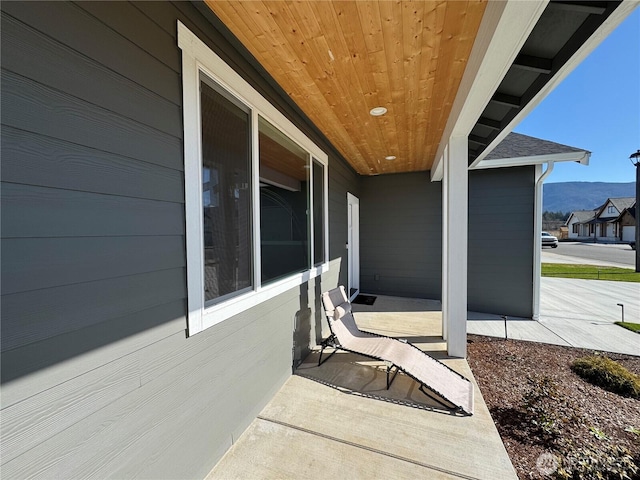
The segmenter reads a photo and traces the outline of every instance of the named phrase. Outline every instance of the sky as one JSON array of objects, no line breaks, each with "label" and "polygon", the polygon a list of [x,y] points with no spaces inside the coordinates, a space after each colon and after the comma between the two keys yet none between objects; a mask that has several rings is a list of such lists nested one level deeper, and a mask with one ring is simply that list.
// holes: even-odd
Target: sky
[{"label": "sky", "polygon": [[544,183],[573,181],[634,182],[636,173],[635,168],[629,160],[629,156],[640,148],[640,7],[636,9],[515,128],[515,132],[587,150],[592,152],[589,167],[574,162],[558,163]]}]

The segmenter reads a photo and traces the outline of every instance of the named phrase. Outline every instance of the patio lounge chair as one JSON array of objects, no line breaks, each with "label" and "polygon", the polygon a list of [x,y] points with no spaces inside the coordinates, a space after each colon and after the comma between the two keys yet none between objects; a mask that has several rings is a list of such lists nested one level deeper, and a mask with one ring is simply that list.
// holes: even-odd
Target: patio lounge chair
[{"label": "patio lounge chair", "polygon": [[[445,365],[406,341],[380,335],[360,330],[357,326],[344,287],[342,286],[322,294],[322,300],[331,333],[330,337],[323,341],[318,366],[328,359],[339,349],[387,362],[387,390],[400,370],[418,382],[422,392],[451,410],[469,415],[473,415],[473,386],[470,381]],[[323,361],[322,356],[326,347],[332,347],[336,349]],[[391,370],[396,367],[395,374],[390,378]]]}]

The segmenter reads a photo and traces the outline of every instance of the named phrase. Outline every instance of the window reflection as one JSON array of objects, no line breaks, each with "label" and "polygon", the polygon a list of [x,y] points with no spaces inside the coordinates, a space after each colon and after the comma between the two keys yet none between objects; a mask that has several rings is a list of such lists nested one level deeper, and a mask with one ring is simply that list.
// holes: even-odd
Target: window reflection
[{"label": "window reflection", "polygon": [[306,271],[310,266],[309,225],[309,185],[310,169],[309,154],[260,116],[259,123],[259,138],[260,170],[261,258],[262,282],[266,283],[292,273]]},{"label": "window reflection", "polygon": [[201,83],[202,147],[202,175],[204,231],[204,277],[205,301],[220,300],[252,286],[251,223],[250,163],[250,112],[245,106],[219,91],[216,86],[203,79]]}]

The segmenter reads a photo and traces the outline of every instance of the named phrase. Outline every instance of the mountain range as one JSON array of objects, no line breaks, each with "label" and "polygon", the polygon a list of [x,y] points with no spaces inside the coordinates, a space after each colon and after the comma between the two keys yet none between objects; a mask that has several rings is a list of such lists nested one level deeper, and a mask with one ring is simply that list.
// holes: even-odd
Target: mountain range
[{"label": "mountain range", "polygon": [[543,211],[556,212],[570,212],[578,210],[589,210],[594,209],[602,205],[608,198],[625,197],[635,197],[635,182],[623,183],[595,182],[561,182],[555,183],[543,184]]}]

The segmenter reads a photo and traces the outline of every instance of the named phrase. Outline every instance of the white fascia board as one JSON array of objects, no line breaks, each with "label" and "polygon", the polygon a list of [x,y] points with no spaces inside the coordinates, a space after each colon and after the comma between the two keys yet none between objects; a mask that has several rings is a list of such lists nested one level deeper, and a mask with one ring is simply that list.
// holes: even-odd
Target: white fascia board
[{"label": "white fascia board", "polygon": [[484,160],[473,167],[469,167],[473,170],[510,167],[542,164],[551,162],[555,163],[560,162],[577,162],[583,165],[588,165],[591,153],[586,151],[581,151],[577,152],[569,152],[563,153],[521,157],[508,158],[488,160]]},{"label": "white fascia board", "polygon": [[522,120],[558,85],[630,14],[640,3],[638,0],[627,0],[622,2],[596,31],[560,69],[556,74],[533,98],[526,106],[522,108],[514,118],[485,149],[471,165],[470,168],[473,168],[485,158],[519,123]]},{"label": "white fascia board", "polygon": [[468,136],[480,116],[512,64],[548,4],[548,0],[525,1],[509,0],[504,2],[498,1],[488,1],[470,56],[439,145],[431,171],[431,181],[440,181],[443,177],[442,156],[450,137]]}]

